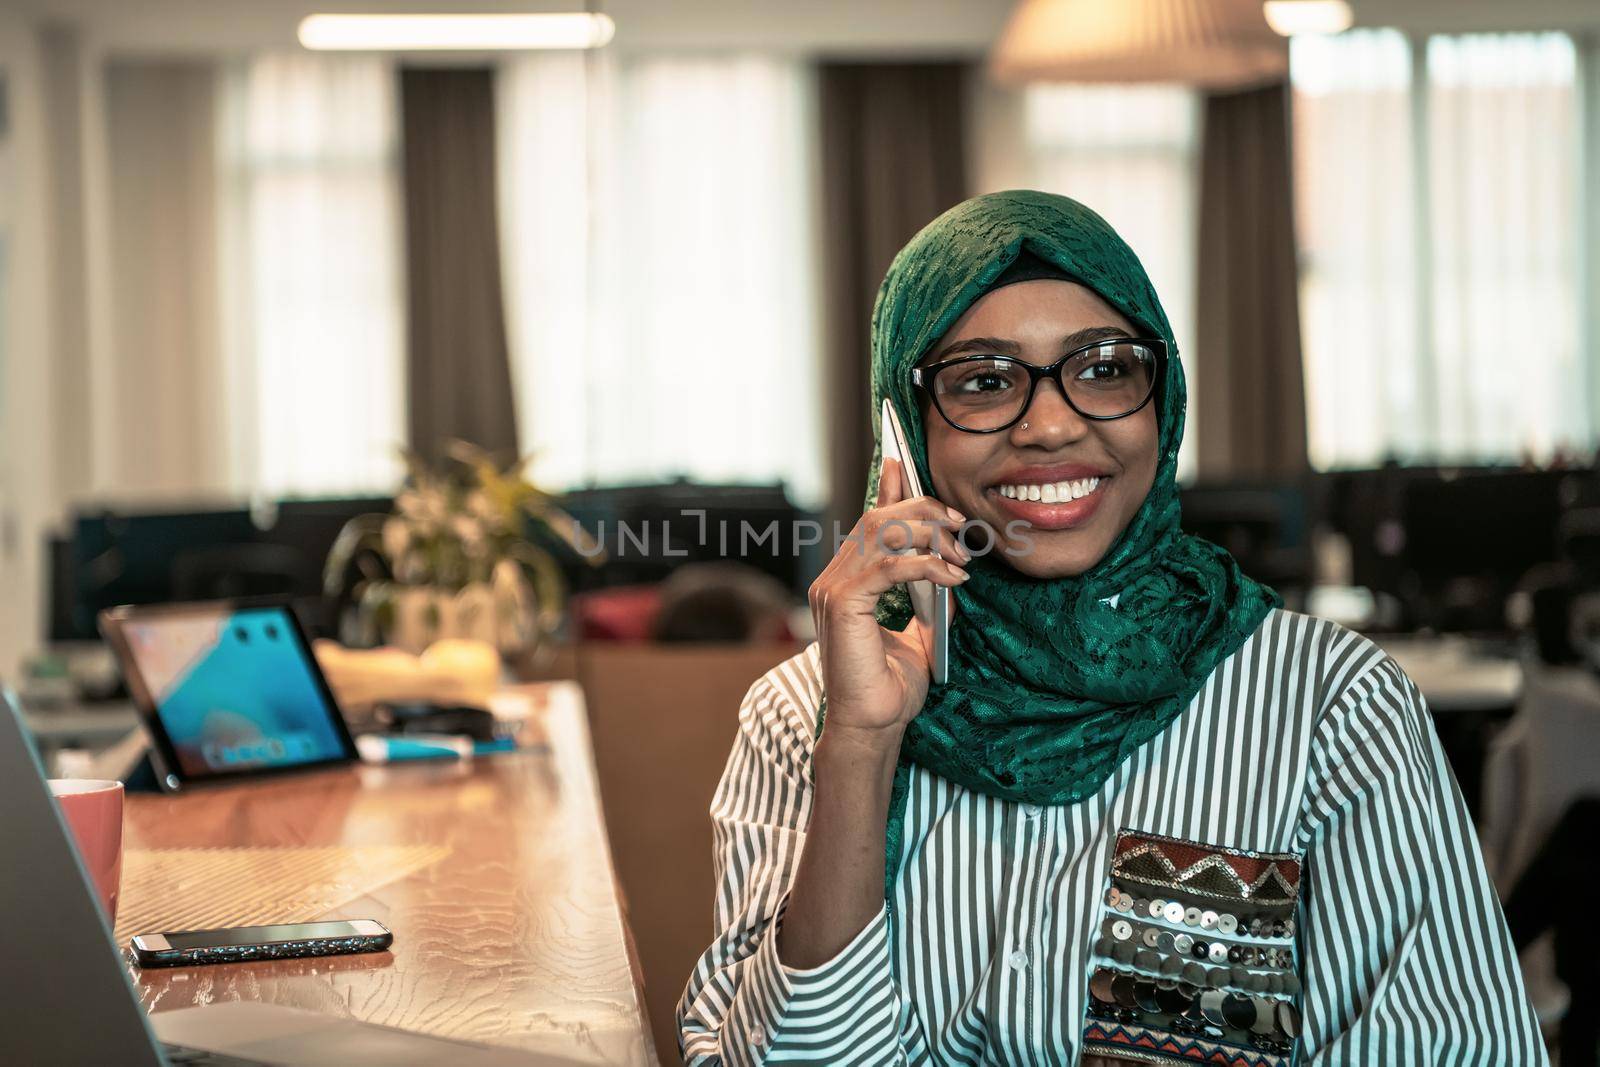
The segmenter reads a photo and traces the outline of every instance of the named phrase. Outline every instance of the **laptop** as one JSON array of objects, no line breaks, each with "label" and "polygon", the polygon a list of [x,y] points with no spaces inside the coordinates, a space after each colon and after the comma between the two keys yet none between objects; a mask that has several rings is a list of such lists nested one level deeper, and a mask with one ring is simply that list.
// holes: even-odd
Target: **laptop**
[{"label": "laptop", "polygon": [[120,1065],[401,1065],[446,1063],[474,1067],[577,1064],[584,1061],[433,1037],[320,1013],[252,1002],[234,1002],[172,1010],[147,1017],[127,979],[126,969],[31,743],[19,705],[9,689],[0,684],[0,908],[0,1058],[9,1064]]}]

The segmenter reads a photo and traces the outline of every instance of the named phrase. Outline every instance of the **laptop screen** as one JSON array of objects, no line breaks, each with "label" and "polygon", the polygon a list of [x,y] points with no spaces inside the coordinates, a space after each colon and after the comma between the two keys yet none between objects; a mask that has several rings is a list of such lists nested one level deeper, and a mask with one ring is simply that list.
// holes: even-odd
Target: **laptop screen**
[{"label": "laptop screen", "polygon": [[130,615],[122,628],[128,652],[184,777],[204,777],[343,759],[347,754],[339,712],[329,696],[296,623],[285,607],[238,608],[220,603],[180,611]]}]

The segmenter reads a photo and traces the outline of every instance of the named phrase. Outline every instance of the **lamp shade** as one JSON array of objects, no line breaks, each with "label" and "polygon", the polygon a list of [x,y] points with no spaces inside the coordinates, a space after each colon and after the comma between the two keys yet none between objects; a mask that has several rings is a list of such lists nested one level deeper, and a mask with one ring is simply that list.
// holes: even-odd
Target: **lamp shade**
[{"label": "lamp shade", "polygon": [[1242,88],[1284,78],[1288,68],[1287,44],[1266,23],[1260,0],[1020,0],[1003,30],[991,58],[991,72],[1002,82],[1048,81],[1177,83],[1212,89]]}]

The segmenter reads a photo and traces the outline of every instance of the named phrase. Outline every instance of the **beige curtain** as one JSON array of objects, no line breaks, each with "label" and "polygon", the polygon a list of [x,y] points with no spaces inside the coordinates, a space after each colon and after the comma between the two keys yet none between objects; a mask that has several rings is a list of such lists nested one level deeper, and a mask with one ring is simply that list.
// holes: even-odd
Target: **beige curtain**
[{"label": "beige curtain", "polygon": [[421,455],[437,459],[448,439],[466,440],[508,458],[518,452],[502,293],[496,210],[495,118],[491,69],[404,69],[401,75],[403,163],[408,291],[408,417],[410,444]]},{"label": "beige curtain", "polygon": [[872,450],[874,413],[869,410],[871,309],[878,287],[895,253],[926,223],[967,196],[963,87],[968,67],[958,63],[822,63],[819,68],[821,108],[822,208],[827,321],[825,367],[831,452],[829,468],[833,517],[848,527],[860,513]]},{"label": "beige curtain", "polygon": [[1204,107],[1201,176],[1194,398],[1199,475],[1204,480],[1293,480],[1308,469],[1299,317],[1296,249],[1293,225],[1287,85],[1208,95]]},{"label": "beige curtain", "polygon": [[[109,287],[112,322],[105,365],[111,402],[98,425],[76,427],[76,432],[98,435],[96,483],[124,493],[191,494],[229,488],[227,412],[221,365],[217,273],[216,75],[210,63],[179,61],[112,62],[106,67],[104,100],[108,158]],[[87,314],[80,292],[77,315]]]}]

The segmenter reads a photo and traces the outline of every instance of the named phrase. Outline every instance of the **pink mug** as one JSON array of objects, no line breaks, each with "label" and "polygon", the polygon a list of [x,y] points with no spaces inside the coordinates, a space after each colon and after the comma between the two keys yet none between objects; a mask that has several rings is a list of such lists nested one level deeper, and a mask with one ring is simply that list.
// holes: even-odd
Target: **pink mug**
[{"label": "pink mug", "polygon": [[107,780],[61,779],[48,782],[77,844],[80,857],[93,882],[109,924],[115,924],[122,866],[124,789],[121,782]]}]

